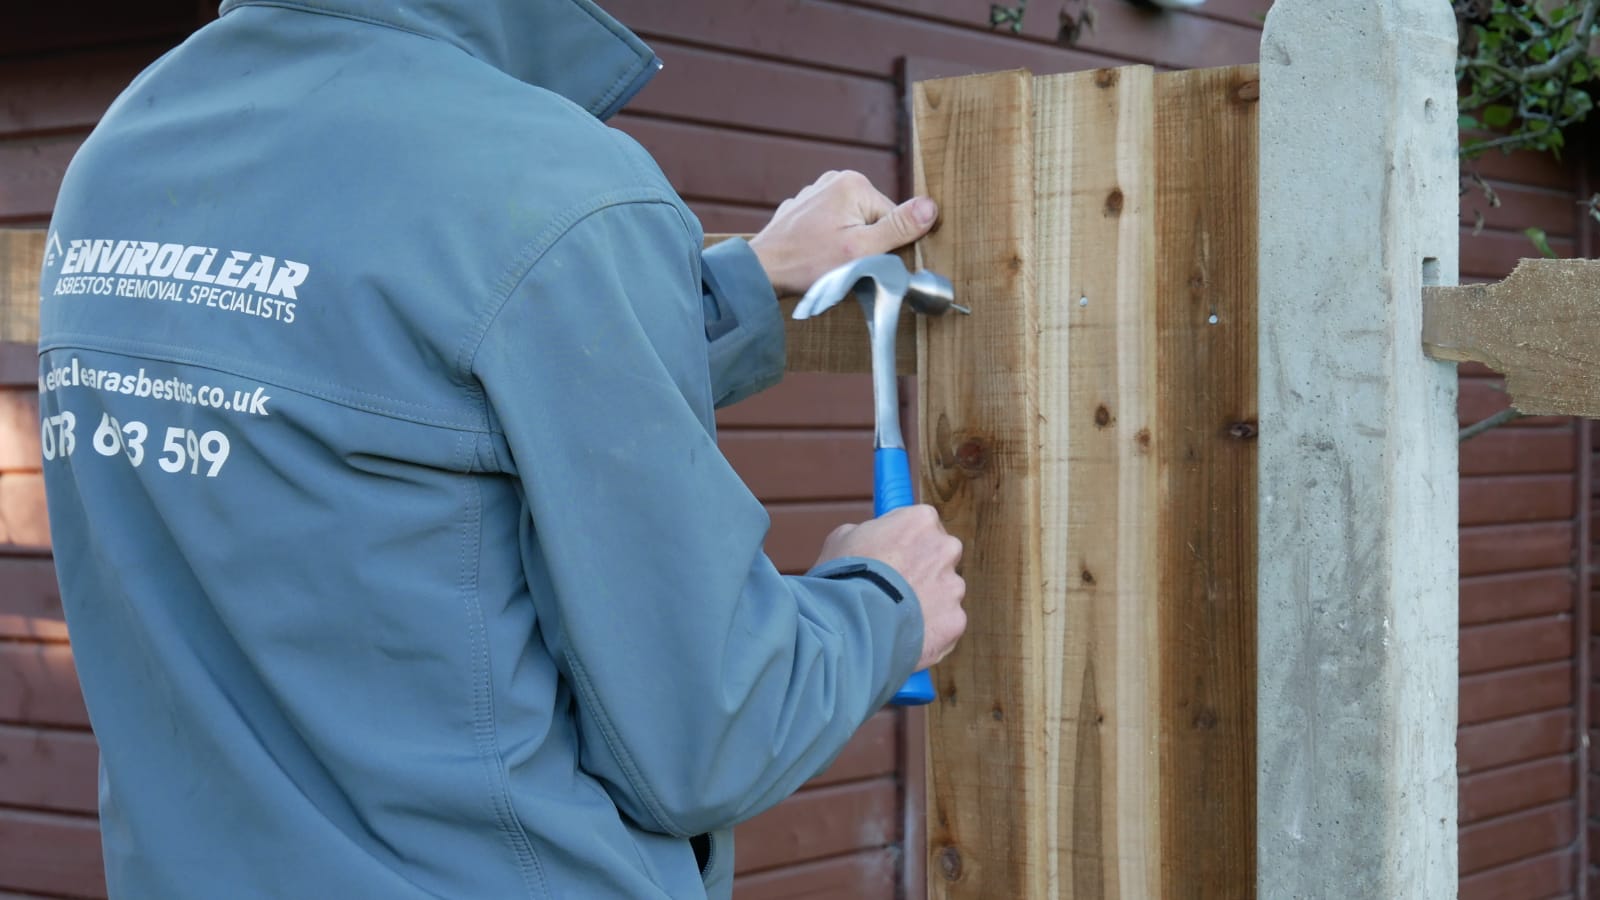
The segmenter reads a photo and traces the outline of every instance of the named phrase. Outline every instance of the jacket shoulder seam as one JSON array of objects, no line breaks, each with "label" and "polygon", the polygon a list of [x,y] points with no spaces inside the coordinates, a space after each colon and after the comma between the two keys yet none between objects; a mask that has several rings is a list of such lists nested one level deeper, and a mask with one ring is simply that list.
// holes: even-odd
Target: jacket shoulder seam
[{"label": "jacket shoulder seam", "polygon": [[457,370],[470,377],[478,354],[490,329],[515,294],[516,290],[532,273],[545,254],[571,232],[577,225],[591,217],[612,208],[639,205],[665,205],[673,208],[684,226],[686,239],[692,239],[692,231],[685,222],[674,198],[656,188],[635,188],[610,192],[583,204],[572,207],[558,217],[524,246],[494,284],[495,298],[468,333],[457,360]]}]

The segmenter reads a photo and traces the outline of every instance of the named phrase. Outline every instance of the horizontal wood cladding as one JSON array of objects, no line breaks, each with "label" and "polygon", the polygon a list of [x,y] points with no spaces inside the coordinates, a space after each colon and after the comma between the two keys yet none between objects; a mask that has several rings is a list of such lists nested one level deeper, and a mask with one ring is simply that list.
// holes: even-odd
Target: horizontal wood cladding
[{"label": "horizontal wood cladding", "polygon": [[1566,614],[1467,627],[1460,632],[1460,667],[1462,674],[1474,674],[1546,662],[1573,658],[1576,649],[1573,617]]},{"label": "horizontal wood cladding", "polygon": [[154,39],[175,43],[197,24],[213,17],[216,4],[191,0],[142,0],[138,3],[117,2],[113,0],[83,0],[66,11],[54,4],[8,3],[0,7],[0,57],[73,51],[82,48]]},{"label": "horizontal wood cladding", "polygon": [[881,849],[899,841],[898,789],[893,776],[802,790],[767,813],[735,828],[736,873],[754,872],[796,862],[810,861],[866,849]]},{"label": "horizontal wood cladding", "polygon": [[17,389],[0,387],[0,474],[11,472],[35,472],[40,469],[41,461],[38,403],[38,392],[31,387]]},{"label": "horizontal wood cladding", "polygon": [[0,724],[8,724],[82,728],[88,728],[87,712],[81,696],[69,646],[58,644],[0,641]]},{"label": "horizontal wood cladding", "polygon": [[1503,428],[1484,433],[1460,445],[1460,471],[1462,476],[1480,476],[1484,475],[1570,473],[1576,471],[1577,449],[1572,431],[1561,429],[1523,429]]},{"label": "horizontal wood cladding", "polygon": [[651,42],[664,64],[663,72],[629,104],[628,111],[724,128],[733,128],[824,141],[891,149],[896,145],[898,92],[892,82],[884,78],[825,71],[792,62],[752,58],[728,51],[665,40]]},{"label": "horizontal wood cladding", "polygon": [[68,131],[84,132],[93,127],[113,100],[140,71],[172,45],[171,41],[120,44],[100,49],[0,58],[0,84],[7,101],[0,105],[0,137]]},{"label": "horizontal wood cladding", "polygon": [[48,556],[0,556],[0,641],[13,641],[65,643],[67,636],[53,562]]},{"label": "horizontal wood cladding", "polygon": [[1497,182],[1506,181],[1570,192],[1574,190],[1574,177],[1570,164],[1549,154],[1523,150],[1508,154],[1503,154],[1497,151],[1488,153],[1463,165],[1464,171],[1477,173],[1483,177]]},{"label": "horizontal wood cladding", "polygon": [[1485,181],[1497,202],[1491,203],[1481,189],[1469,182],[1460,202],[1460,220],[1469,236],[1480,220],[1483,227],[1520,235],[1526,227],[1539,227],[1556,236],[1570,237],[1576,228],[1574,194],[1569,185],[1557,188],[1520,184],[1514,181]]},{"label": "horizontal wood cladding", "polygon": [[1464,526],[1573,519],[1577,512],[1576,477],[1570,473],[1541,475],[1510,475],[1463,478],[1460,485],[1460,524]]},{"label": "horizontal wood cladding", "polygon": [[777,386],[736,405],[717,411],[719,429],[743,428],[873,428],[873,402],[870,375],[790,374]]},{"label": "horizontal wood cladding", "polygon": [[1575,887],[1576,869],[1575,855],[1568,848],[1536,857],[1526,859],[1491,870],[1464,877],[1461,881],[1458,900],[1509,900],[1513,898],[1552,898],[1561,896]]},{"label": "horizontal wood cladding", "polygon": [[[1490,228],[1474,235],[1471,228],[1462,228],[1460,247],[1460,275],[1499,279],[1509,274],[1521,259],[1539,257],[1540,252],[1526,235],[1519,231],[1513,233]],[[1556,255],[1565,258],[1575,255],[1576,243],[1569,237],[1549,236],[1549,245]]]},{"label": "horizontal wood cladding", "polygon": [[1574,684],[1575,666],[1569,659],[1520,668],[1467,676],[1460,679],[1459,716],[1461,725],[1465,726],[1540,711],[1571,708],[1575,700]]},{"label": "horizontal wood cladding", "polygon": [[735,882],[735,897],[739,900],[800,900],[804,898],[825,898],[829,900],[885,900],[896,896],[899,856],[895,849],[881,848],[766,871],[737,878]]},{"label": "horizontal wood cladding", "polygon": [[[1458,420],[1464,426],[1478,422],[1510,407],[1509,397],[1499,379],[1463,378],[1460,383],[1460,391],[1458,401]],[[1516,429],[1560,427],[1569,431],[1572,427],[1570,419],[1546,416],[1520,418],[1504,427],[1512,431]]]},{"label": "horizontal wood cladding", "polygon": [[766,501],[854,499],[870,498],[872,494],[872,431],[863,429],[856,431],[730,431],[722,434],[719,441],[722,451],[753,492]]},{"label": "horizontal wood cladding", "polygon": [[814,787],[892,775],[896,770],[898,755],[898,719],[904,713],[896,708],[886,708],[873,715],[858,729],[844,749],[830,767],[810,780],[807,784]]},{"label": "horizontal wood cladding", "polygon": [[1519,717],[1497,720],[1460,729],[1458,736],[1458,774],[1465,775],[1498,767],[1571,752],[1575,749],[1576,714],[1574,709],[1564,708]]},{"label": "horizontal wood cladding", "polygon": [[0,472],[0,553],[41,552],[48,550],[50,542],[43,476],[37,472]]},{"label": "horizontal wood cladding", "polygon": [[[1174,69],[1222,66],[1256,62],[1261,35],[1260,21],[1245,22],[1208,18],[1185,12],[1167,12],[1125,3],[1100,3],[1094,5],[1095,26],[1083,32],[1071,46],[1074,50],[1102,55],[1124,62],[1143,62]],[[990,30],[984,8],[963,0],[867,0],[859,5],[921,18],[973,32],[1010,34],[1006,29]],[[1023,19],[1020,37],[1041,48],[1059,48],[1060,19],[1048,10],[1037,10]],[[1074,4],[1063,4],[1062,12],[1074,12]],[[1255,4],[1264,13],[1268,3]]]},{"label": "horizontal wood cladding", "polygon": [[98,751],[93,736],[87,732],[0,725],[0,806],[24,807],[62,812],[93,814],[97,812],[97,777]]},{"label": "horizontal wood cladding", "polygon": [[0,808],[0,890],[41,894],[65,898],[102,898],[106,896],[103,870],[100,864],[100,840],[97,820],[92,818],[44,812]]},{"label": "horizontal wood cladding", "polygon": [[24,388],[36,390],[38,373],[38,361],[36,347],[30,344],[10,342],[0,342],[0,388]]},{"label": "horizontal wood cladding", "polygon": [[1042,73],[1090,69],[1119,63],[1115,58],[1102,54],[1024,40],[986,29],[987,5],[971,6],[972,28],[843,3],[815,2],[757,3],[660,3],[655,0],[607,0],[606,9],[648,41],[662,38],[722,48],[734,48],[751,56],[779,60],[802,60],[813,67],[853,74],[892,79],[898,58],[908,56],[959,60],[993,71],[1023,67]]},{"label": "horizontal wood cladding", "polygon": [[1542,523],[1464,527],[1460,535],[1460,570],[1463,577],[1478,575],[1532,570],[1571,565],[1574,557],[1575,524],[1571,522]]},{"label": "horizontal wood cladding", "polygon": [[1575,574],[1571,568],[1564,568],[1506,573],[1463,578],[1459,598],[1460,620],[1463,627],[1501,621],[1562,613],[1574,609]]},{"label": "horizontal wood cladding", "polygon": [[1504,865],[1509,862],[1565,848],[1573,842],[1577,829],[1577,810],[1574,800],[1563,801],[1466,826],[1460,830],[1459,854],[1462,876]]},{"label": "horizontal wood cladding", "polygon": [[841,524],[862,522],[872,518],[872,504],[869,498],[857,501],[850,501],[773,505],[769,507],[772,524],[766,542],[766,551],[779,570],[788,574],[803,573],[815,564],[818,551],[827,535]]},{"label": "horizontal wood cladding", "polygon": [[1464,825],[1563,800],[1573,795],[1575,788],[1575,764],[1572,755],[1564,754],[1530,762],[1466,776],[1461,779],[1459,819]]},{"label": "horizontal wood cladding", "polygon": [[899,168],[891,150],[818,142],[794,137],[753,133],[736,129],[646,117],[625,113],[614,118],[611,123],[637,140],[657,161],[679,193],[689,200],[732,201],[775,207],[828,170],[854,169],[868,176],[881,190],[895,194]]},{"label": "horizontal wood cladding", "polygon": [[43,224],[49,217],[67,165],[85,136],[79,132],[8,140],[0,139],[0,224]]}]

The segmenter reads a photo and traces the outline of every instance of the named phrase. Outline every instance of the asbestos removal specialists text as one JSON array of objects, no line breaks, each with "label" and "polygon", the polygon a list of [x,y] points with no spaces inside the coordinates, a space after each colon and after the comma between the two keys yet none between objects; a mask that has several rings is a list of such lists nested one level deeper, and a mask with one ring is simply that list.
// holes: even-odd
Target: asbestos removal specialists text
[{"label": "asbestos removal specialists text", "polygon": [[243,314],[286,324],[295,322],[296,290],[311,272],[305,263],[235,250],[225,251],[212,247],[142,241],[73,239],[67,244],[54,295],[90,295],[177,302]]}]

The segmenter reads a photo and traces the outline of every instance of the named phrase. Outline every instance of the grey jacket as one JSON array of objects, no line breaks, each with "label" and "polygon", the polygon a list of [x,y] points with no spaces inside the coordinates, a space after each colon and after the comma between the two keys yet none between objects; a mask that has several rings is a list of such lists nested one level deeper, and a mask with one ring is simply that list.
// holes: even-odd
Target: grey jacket
[{"label": "grey jacket", "polygon": [[55,557],[83,690],[102,749],[101,825],[113,898],[727,897],[733,868],[729,827],[777,803],[824,766],[913,669],[922,640],[919,608],[901,576],[877,561],[841,559],[803,577],[782,577],[761,550],[769,519],[716,448],[712,409],[774,383],[784,363],[778,308],[758,263],[742,241],[701,253],[702,231],[645,151],[603,123],[658,67],[652,52],[599,10],[574,0],[229,0],[222,16],[144,72],[116,102],[70,166],[51,227],[42,283],[41,428]]}]

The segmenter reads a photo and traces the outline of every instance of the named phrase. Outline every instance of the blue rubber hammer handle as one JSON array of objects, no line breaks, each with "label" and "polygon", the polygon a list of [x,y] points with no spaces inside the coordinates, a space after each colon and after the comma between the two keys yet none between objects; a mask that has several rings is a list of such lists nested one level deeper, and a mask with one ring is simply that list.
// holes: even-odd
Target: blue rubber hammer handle
[{"label": "blue rubber hammer handle", "polygon": [[[892,510],[913,505],[914,496],[907,450],[899,447],[880,447],[874,450],[874,516],[881,516]],[[894,705],[908,706],[925,705],[934,701],[937,697],[929,671],[919,670],[911,675],[890,701]]]}]

